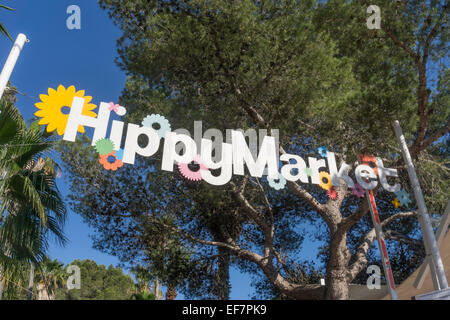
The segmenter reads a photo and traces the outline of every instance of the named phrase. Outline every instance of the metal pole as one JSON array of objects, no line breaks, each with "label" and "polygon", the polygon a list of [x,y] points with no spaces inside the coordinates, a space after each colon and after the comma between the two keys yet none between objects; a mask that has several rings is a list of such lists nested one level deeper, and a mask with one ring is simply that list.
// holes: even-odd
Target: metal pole
[{"label": "metal pole", "polygon": [[[427,252],[427,256],[424,261],[420,270],[414,283],[414,287],[420,289],[429,271],[431,270],[433,282],[437,278],[435,272],[435,268],[431,267],[433,262],[430,258]],[[446,232],[450,223],[450,200],[449,200],[446,207],[441,219],[438,229],[435,236],[438,246],[440,246],[446,234]]]},{"label": "metal pole", "polygon": [[5,89],[9,80],[18,58],[24,45],[28,38],[22,33],[18,35],[18,36],[14,44],[0,75],[0,100],[2,97]]},{"label": "metal pole", "polygon": [[407,145],[399,123],[396,119],[394,123],[394,129],[401,148],[403,156],[414,192],[415,197],[421,219],[419,219],[422,226],[423,239],[426,247],[428,247],[431,254],[431,259],[433,263],[429,266],[434,266],[440,287],[434,289],[439,290],[447,289],[448,285],[442,260],[440,256],[439,249],[433,231],[430,217],[427,210],[422,192]]},{"label": "metal pole", "polygon": [[[386,247],[380,219],[377,208],[374,195],[372,190],[365,190],[366,196],[368,203],[371,215],[372,220],[375,230],[376,234],[382,262],[383,265],[383,269],[391,300],[397,300],[398,298],[396,291],[396,287],[388,254]],[[363,156],[360,154],[360,162],[362,163]]]},{"label": "metal pole", "polygon": [[366,196],[368,201],[373,223],[375,228],[379,248],[385,276],[391,298],[391,300],[397,300],[398,298],[396,291],[395,281],[394,280],[389,258],[385,243],[381,225],[376,205],[375,204],[375,199],[372,190],[366,190]]}]

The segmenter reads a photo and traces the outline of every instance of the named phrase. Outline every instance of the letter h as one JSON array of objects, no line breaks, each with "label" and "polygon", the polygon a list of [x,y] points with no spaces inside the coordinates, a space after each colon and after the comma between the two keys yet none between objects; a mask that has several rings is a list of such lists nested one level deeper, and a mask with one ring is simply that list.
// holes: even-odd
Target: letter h
[{"label": "letter h", "polygon": [[74,142],[80,125],[95,128],[94,135],[92,139],[92,145],[96,145],[94,143],[100,139],[105,138],[107,130],[110,114],[107,103],[102,102],[100,105],[99,112],[96,118],[91,117],[83,115],[82,114],[84,103],[84,98],[74,97],[74,98],[67,123],[64,135],[63,140]]}]

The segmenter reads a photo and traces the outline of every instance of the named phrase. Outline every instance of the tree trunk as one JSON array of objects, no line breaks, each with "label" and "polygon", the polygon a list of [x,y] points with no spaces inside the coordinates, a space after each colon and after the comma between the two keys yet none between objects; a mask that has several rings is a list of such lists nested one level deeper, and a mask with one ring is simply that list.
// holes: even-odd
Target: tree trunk
[{"label": "tree trunk", "polygon": [[219,247],[218,250],[219,254],[218,261],[218,270],[216,274],[215,284],[215,288],[214,292],[218,300],[229,300],[230,288],[230,276],[229,272],[230,262],[230,255],[227,249]]},{"label": "tree trunk", "polygon": [[2,300],[3,293],[4,289],[4,280],[2,274],[2,269],[0,266],[0,300]]},{"label": "tree trunk", "polygon": [[29,282],[27,296],[27,300],[32,300],[32,296],[34,283],[34,269],[35,271],[34,264],[32,263],[30,263],[30,269]]},{"label": "tree trunk", "polygon": [[166,294],[166,300],[175,300],[175,299],[177,295],[177,293],[175,287],[174,287],[170,285],[169,284]]},{"label": "tree trunk", "polygon": [[[217,247],[218,253],[219,254],[217,262],[217,271],[214,276],[212,290],[213,295],[219,300],[229,300],[230,290],[230,276],[229,272],[230,264],[230,252],[228,249],[221,247]],[[214,238],[214,241],[223,242],[227,242],[227,239],[230,235],[224,231],[223,226],[219,221],[214,221],[214,223],[209,226],[209,230]],[[233,240],[236,241],[239,232],[235,232],[237,233],[232,235]]]},{"label": "tree trunk", "polygon": [[333,269],[327,270],[326,282],[325,299],[330,300],[349,300],[349,286],[346,275],[346,269],[337,268]]},{"label": "tree trunk", "polygon": [[163,294],[160,288],[160,285],[158,277],[156,277],[154,285],[154,288],[155,300],[163,300]]},{"label": "tree trunk", "polygon": [[46,287],[45,283],[42,281],[41,281],[37,284],[36,288],[37,290],[38,300],[50,300],[49,294]]},{"label": "tree trunk", "polygon": [[4,281],[2,278],[0,281],[0,300],[1,302],[4,288]]},{"label": "tree trunk", "polygon": [[37,300],[44,300],[43,298],[43,294],[44,286],[41,282],[38,282],[36,286],[37,294]]},{"label": "tree trunk", "polygon": [[346,242],[346,233],[340,234],[342,233],[335,232],[330,241],[330,257],[327,266],[325,287],[325,299],[330,300],[349,300],[349,285],[347,275],[347,268],[350,257],[350,254]]}]

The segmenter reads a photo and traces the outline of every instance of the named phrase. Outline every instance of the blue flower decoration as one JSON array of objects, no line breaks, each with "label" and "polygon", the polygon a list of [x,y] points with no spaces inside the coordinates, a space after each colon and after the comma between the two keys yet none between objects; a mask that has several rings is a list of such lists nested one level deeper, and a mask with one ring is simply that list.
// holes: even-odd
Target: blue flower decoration
[{"label": "blue flower decoration", "polygon": [[[157,132],[160,138],[164,138],[166,133],[171,131],[171,126],[169,122],[165,117],[158,114],[153,114],[145,117],[142,123],[143,126],[152,128],[153,129]],[[158,124],[160,128],[158,129],[153,128],[153,124]]]},{"label": "blue flower decoration", "polygon": [[400,202],[401,206],[405,206],[408,207],[410,202],[411,202],[410,195],[411,194],[407,193],[404,189],[401,189],[401,190],[395,193],[399,202]]},{"label": "blue flower decoration", "polygon": [[275,179],[267,178],[270,187],[271,187],[276,190],[279,190],[284,189],[284,188],[286,184],[286,180],[283,175],[282,176],[280,172],[279,175],[278,182],[275,181]]},{"label": "blue flower decoration", "polygon": [[123,160],[123,154],[124,150],[122,149],[117,150],[115,151],[115,155],[118,160]]},{"label": "blue flower decoration", "polygon": [[328,152],[327,148],[323,146],[320,146],[317,150],[320,155],[325,158],[327,156],[327,152]]}]

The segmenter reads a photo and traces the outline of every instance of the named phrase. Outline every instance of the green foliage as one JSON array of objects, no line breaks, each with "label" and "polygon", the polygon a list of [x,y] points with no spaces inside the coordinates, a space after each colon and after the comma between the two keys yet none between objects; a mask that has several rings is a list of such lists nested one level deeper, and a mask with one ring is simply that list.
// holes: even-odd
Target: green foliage
[{"label": "green foliage", "polygon": [[130,276],[123,273],[122,269],[110,265],[107,269],[104,265],[97,265],[95,261],[89,260],[75,260],[69,265],[76,265],[80,267],[81,277],[81,289],[71,289],[73,290],[61,289],[57,290],[57,299],[66,300],[128,300],[135,292],[135,286],[134,282]]},{"label": "green foliage", "polygon": [[[179,194],[179,201],[176,200],[178,190],[185,186],[173,184],[173,174],[156,171],[153,163],[138,158],[134,166],[127,166],[113,174],[109,172],[104,171],[98,163],[98,154],[91,148],[89,139],[84,136],[76,143],[61,143],[59,146],[66,170],[70,173],[71,186],[70,203],[76,212],[80,213],[88,224],[100,231],[93,237],[95,248],[117,256],[122,263],[134,270],[141,265],[146,266],[146,275],[152,279],[158,278],[163,285],[172,285],[177,286],[186,284],[185,278],[196,279],[205,274],[204,270],[198,270],[203,263],[198,255],[193,255],[193,250],[175,235],[167,232],[158,224],[150,222],[148,218],[153,218],[160,222],[173,225],[179,220],[190,219],[196,216],[189,216],[192,207],[184,205],[185,197]],[[160,203],[164,202],[164,209],[155,208],[156,201]]]},{"label": "green foliage", "polygon": [[[124,274],[122,269],[111,266],[107,268],[102,265],[97,265],[94,261],[88,260],[75,260],[71,263],[65,266],[56,259],[50,260],[47,256],[35,268],[32,300],[42,299],[59,300],[126,300],[130,299],[143,300],[154,300],[154,294],[147,291],[141,292],[136,288],[136,285],[130,276]],[[3,295],[3,299],[12,300],[27,300],[27,290],[30,278],[30,264],[26,265],[20,265],[13,275],[14,278],[8,277],[11,281],[7,282],[8,286]],[[67,280],[70,274],[65,271],[69,265],[79,265],[81,273],[81,289],[67,290]],[[9,268],[6,272],[6,276],[10,275]]]},{"label": "green foliage", "polygon": [[[3,24],[1,22],[0,24],[0,33],[7,37],[12,41],[13,41],[13,40]],[[11,8],[4,5],[0,5],[1,10],[2,9],[5,9],[10,11],[14,11],[15,10]]]},{"label": "green foliage", "polygon": [[152,270],[141,265],[132,268],[132,272],[137,282],[136,286],[138,291],[138,293],[132,296],[132,299],[141,300],[150,300],[161,299],[164,295],[160,287],[159,280],[158,278]]},{"label": "green foliage", "polygon": [[0,184],[0,268],[10,280],[20,279],[21,270],[20,265],[27,265],[30,261],[37,264],[44,259],[49,239],[54,238],[59,244],[64,245],[66,239],[63,233],[63,228],[66,216],[66,210],[55,181],[57,166],[51,158],[45,156],[52,146],[52,141],[49,135],[41,131],[36,122],[28,127],[18,111],[13,104],[11,97],[3,99],[0,103],[0,173],[1,177]]},{"label": "green foliage", "polygon": [[48,297],[49,300],[54,300],[56,291],[57,290],[64,287],[66,285],[66,281],[68,274],[64,272],[63,264],[55,259],[51,260],[46,256],[42,262],[38,266],[35,275],[35,293],[37,290],[37,299],[42,299],[42,296]]},{"label": "green foliage", "polygon": [[147,292],[143,292],[145,293],[136,293],[131,296],[131,300],[155,300],[155,294],[153,293]]},{"label": "green foliage", "polygon": [[[408,190],[408,182],[391,125],[394,119],[399,120],[412,150],[430,208],[440,210],[449,192],[448,141],[448,66],[442,66],[435,87],[426,60],[428,56],[435,60],[448,55],[443,45],[448,39],[443,1],[382,1],[384,30],[367,30],[365,1],[188,1],[100,0],[100,4],[125,32],[118,42],[119,64],[129,75],[120,103],[128,108],[127,120],[137,123],[147,114],[158,111],[167,115],[173,127],[192,129],[193,121],[201,119],[207,128],[280,128],[281,144],[286,151],[304,156],[313,155],[318,146],[323,145],[336,152],[338,159],[352,164],[360,153],[371,153],[383,158],[386,166],[399,168],[401,182]],[[194,294],[205,297],[216,291],[206,288],[210,279],[225,273],[214,270],[220,259],[230,253],[192,244],[186,236],[180,237],[180,231],[198,239],[231,243],[237,242],[241,248],[263,251],[267,238],[261,228],[236,199],[236,192],[230,184],[221,188],[182,181],[178,175],[159,172],[160,152],[151,159],[142,159],[114,174],[100,172],[94,153],[79,153],[90,142],[85,140],[77,144],[63,146],[62,157],[71,173],[72,205],[97,231],[96,244],[99,249],[118,255],[125,264],[138,257],[145,261],[171,285],[196,275]],[[325,243],[319,255],[329,272],[330,243],[334,235],[306,201],[289,190],[275,193],[262,181],[251,179],[242,195],[269,222],[269,212],[273,214],[274,239],[271,250],[279,249],[288,261],[282,267],[278,261],[269,261],[284,279],[293,284],[305,284],[316,280],[317,272],[297,270],[295,260],[301,260],[299,229],[307,218],[314,226],[311,236]],[[388,245],[399,257],[393,264],[402,278],[418,264],[410,256],[423,257],[418,246],[393,242]],[[357,252],[358,241],[373,227],[367,216],[349,229],[345,255]],[[414,240],[418,233],[417,220],[395,222],[390,228]],[[362,201],[348,195],[337,210],[340,219],[354,214]],[[392,194],[380,190],[377,194],[382,219],[398,212],[391,207]],[[317,186],[301,185],[314,199],[330,208],[334,206]],[[226,269],[231,261],[243,262],[241,256],[222,264]],[[259,270],[243,265],[242,269],[254,273]],[[232,182],[240,185],[242,180],[235,176]],[[412,47],[414,58],[404,47]],[[354,255],[345,267],[354,262]],[[373,262],[372,250],[368,255]]]}]

